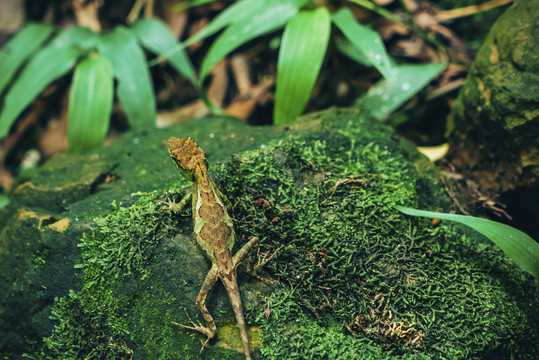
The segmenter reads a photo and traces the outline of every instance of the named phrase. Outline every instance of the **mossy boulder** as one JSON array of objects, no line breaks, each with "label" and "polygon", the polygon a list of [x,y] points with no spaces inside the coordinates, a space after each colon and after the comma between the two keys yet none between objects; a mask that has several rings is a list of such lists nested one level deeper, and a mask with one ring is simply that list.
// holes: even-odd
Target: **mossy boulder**
[{"label": "mossy boulder", "polygon": [[450,139],[449,157],[458,170],[479,184],[481,192],[492,200],[501,194],[500,200],[509,206],[509,212],[520,224],[535,236],[539,235],[539,226],[536,220],[536,215],[539,211],[539,204],[536,200],[539,196],[539,16],[539,0],[519,0],[514,2],[496,22],[478,53],[452,110],[449,123]]},{"label": "mossy boulder", "polygon": [[396,204],[450,212],[452,205],[437,182],[436,172],[427,160],[385,126],[361,118],[352,110],[332,110],[303,118],[289,127],[251,128],[229,119],[204,119],[179,127],[124,135],[112,145],[84,156],[61,155],[45,164],[36,177],[16,187],[10,207],[1,213],[0,254],[3,293],[0,306],[2,355],[6,358],[61,359],[239,359],[243,357],[234,318],[224,290],[219,284],[210,295],[209,306],[218,328],[218,338],[199,355],[201,335],[175,325],[188,323],[186,312],[196,321],[202,318],[193,303],[208,269],[208,263],[191,238],[192,226],[190,210],[179,216],[170,213],[161,202],[180,199],[189,185],[178,176],[163,144],[171,136],[192,136],[209,155],[210,169],[218,186],[230,199],[240,245],[253,235],[261,238],[260,248],[253,255],[254,262],[279,250],[263,274],[278,281],[270,286],[239,271],[239,281],[255,359],[390,359],[535,358],[539,351],[537,336],[539,298],[530,276],[524,273],[488,241],[464,229],[406,216],[393,209]]}]

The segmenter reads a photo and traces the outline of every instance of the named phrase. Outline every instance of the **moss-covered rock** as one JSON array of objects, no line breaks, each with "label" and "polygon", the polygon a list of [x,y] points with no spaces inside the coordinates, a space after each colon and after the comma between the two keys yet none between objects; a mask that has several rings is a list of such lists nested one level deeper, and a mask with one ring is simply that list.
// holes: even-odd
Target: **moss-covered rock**
[{"label": "moss-covered rock", "polygon": [[[19,212],[7,218],[0,239],[2,260],[11,259],[3,270],[2,287],[8,289],[1,302],[3,356],[11,358],[24,356],[37,359],[155,359],[199,359],[201,335],[174,325],[188,323],[184,307],[195,321],[202,318],[193,303],[208,269],[208,263],[190,237],[192,228],[189,210],[177,217],[166,210],[161,201],[180,199],[188,185],[176,173],[162,143],[170,136],[191,136],[207,151],[214,180],[232,202],[239,244],[252,235],[262,238],[258,258],[280,249],[266,268],[267,275],[279,281],[273,287],[240,272],[239,279],[254,356],[269,359],[390,359],[485,358],[533,358],[538,354],[537,333],[539,296],[534,291],[532,279],[509,262],[492,244],[457,227],[410,218],[394,210],[395,204],[447,211],[452,207],[436,180],[435,170],[411,146],[381,125],[359,118],[355,112],[334,110],[309,116],[287,128],[251,129],[227,119],[207,119],[183,127],[126,135],[109,147],[86,156],[64,156],[60,162],[50,161],[26,189],[58,189],[59,199],[52,197],[34,207],[23,190],[15,191],[11,209]],[[243,357],[234,318],[224,290],[219,284],[210,295],[209,306],[218,326],[218,338],[201,355],[208,359],[239,359]],[[72,164],[84,164],[95,174],[68,177]],[[80,195],[64,194],[70,183],[91,185]],[[102,174],[96,176],[91,161],[100,162]]]},{"label": "moss-covered rock", "polygon": [[497,20],[479,51],[451,113],[449,125],[450,134],[450,148],[449,155],[453,164],[464,174],[478,183],[483,194],[493,199],[502,193],[501,201],[509,206],[509,211],[516,221],[535,236],[539,235],[539,225],[536,220],[536,215],[539,211],[539,204],[536,200],[539,195],[539,50],[539,0],[518,0]]}]

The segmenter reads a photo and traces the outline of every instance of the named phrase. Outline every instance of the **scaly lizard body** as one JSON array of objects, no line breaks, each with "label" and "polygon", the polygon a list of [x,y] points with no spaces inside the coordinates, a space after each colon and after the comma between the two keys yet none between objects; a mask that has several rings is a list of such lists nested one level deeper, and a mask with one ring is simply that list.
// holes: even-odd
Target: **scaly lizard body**
[{"label": "scaly lizard body", "polygon": [[196,300],[207,326],[197,325],[191,321],[192,326],[181,325],[181,326],[198,331],[207,336],[206,344],[216,333],[216,325],[206,306],[206,300],[209,292],[219,278],[223,282],[235,315],[239,329],[246,359],[251,359],[246,328],[236,274],[236,267],[257,242],[259,238],[253,238],[232,256],[231,252],[235,242],[235,236],[232,220],[228,214],[225,204],[228,200],[217,188],[209,176],[207,162],[203,150],[190,138],[176,138],[172,137],[168,142],[170,156],[177,166],[179,171],[185,178],[193,183],[188,193],[179,203],[172,206],[173,211],[178,212],[191,200],[194,223],[194,233],[198,244],[202,248],[212,264]]}]

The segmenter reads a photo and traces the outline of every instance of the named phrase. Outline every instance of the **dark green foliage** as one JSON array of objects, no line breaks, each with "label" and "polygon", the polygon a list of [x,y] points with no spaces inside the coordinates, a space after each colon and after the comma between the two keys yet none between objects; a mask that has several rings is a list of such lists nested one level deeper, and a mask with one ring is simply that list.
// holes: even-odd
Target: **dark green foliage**
[{"label": "dark green foliage", "polygon": [[[141,45],[147,46],[153,52],[162,53],[167,49],[172,49],[168,59],[176,70],[183,74],[198,87],[191,64],[185,53],[164,23],[156,18],[137,21],[131,29],[120,25],[115,27],[110,31],[95,32],[85,27],[76,27],[60,30],[45,24],[29,24],[13,39],[7,44],[7,48],[0,55],[0,63],[2,70],[0,77],[0,99],[3,105],[0,109],[0,139],[8,134],[15,121],[41,91],[53,81],[69,72],[76,67],[69,107],[69,147],[75,154],[101,146],[107,131],[113,98],[112,76],[117,80],[117,95],[130,127],[141,130],[154,126],[156,111],[155,98],[147,62]],[[47,43],[49,36],[53,38]]]},{"label": "dark green foliage", "polygon": [[[449,359],[476,358],[497,349],[512,354],[517,348],[514,339],[524,338],[537,317],[524,303],[523,299],[535,299],[530,279],[503,260],[499,251],[485,245],[480,245],[452,227],[444,225],[438,228],[403,217],[393,209],[395,203],[449,210],[448,204],[434,204],[433,199],[415,196],[425,190],[438,199],[443,199],[443,189],[425,180],[412,164],[406,162],[402,153],[398,151],[399,141],[390,139],[384,144],[376,144],[362,139],[357,142],[339,133],[329,135],[290,139],[228,163],[219,170],[220,174],[234,174],[221,184],[225,192],[235,199],[237,217],[242,220],[238,227],[246,234],[262,236],[269,252],[280,244],[286,245],[268,266],[289,295],[270,299],[287,308],[297,307],[295,312],[285,311],[278,321],[263,322],[266,345],[263,352],[269,359],[279,359],[284,354],[297,354],[290,358],[350,358],[345,350],[340,357],[325,355],[311,357],[306,354],[324,354],[320,347],[339,348],[355,341],[340,333],[328,341],[314,338],[315,334],[331,330],[350,334],[381,349],[390,344],[384,352],[394,357],[419,356],[415,346],[424,351],[443,352]],[[399,323],[414,336],[406,338],[387,331]],[[507,292],[508,277],[521,294]],[[268,199],[270,206],[261,208],[255,200],[261,198]],[[296,321],[309,324],[297,328]],[[370,358],[359,355],[351,358]]]},{"label": "dark green foliage", "polygon": [[[177,297],[183,299],[188,296],[191,303],[196,294],[184,290],[185,282],[181,281],[181,275],[186,269],[186,256],[193,258],[192,254],[184,252],[179,254],[173,238],[182,231],[178,223],[178,217],[163,209],[164,205],[159,202],[160,192],[134,194],[140,198],[133,204],[112,204],[111,214],[94,219],[95,225],[90,234],[84,234],[78,246],[82,253],[82,263],[74,266],[82,270],[82,290],[71,290],[68,297],[56,299],[52,312],[52,320],[58,321],[50,337],[44,339],[44,346],[41,352],[25,355],[34,359],[130,359],[134,353],[141,358],[172,359],[196,359],[200,348],[197,340],[171,322],[183,321],[183,307],[178,306]],[[185,188],[173,187],[170,192],[176,194],[184,193]],[[185,227],[190,221],[186,221],[180,223]]]},{"label": "dark green foliage", "polygon": [[[365,337],[352,338],[341,331],[341,326],[335,322],[329,324],[329,326],[323,327],[312,321],[291,296],[282,291],[273,296],[271,317],[264,326],[264,342],[266,346],[262,351],[264,358],[275,359],[395,359],[394,354],[385,351],[374,341]],[[428,355],[417,353],[403,354],[399,359],[412,359],[416,360],[431,359]],[[292,325],[282,321],[295,319]]]},{"label": "dark green foliage", "polygon": [[533,239],[525,233],[515,228],[505,224],[481,218],[469,216],[426,211],[399,206],[396,206],[398,210],[408,215],[419,216],[436,219],[440,219],[457,222],[467,226],[479,232],[491,240],[497,246],[522,269],[526,271],[536,279],[539,279],[539,244]]},{"label": "dark green foliage", "polygon": [[106,322],[105,316],[96,312],[90,312],[82,306],[81,300],[75,292],[71,291],[69,297],[58,299],[56,305],[53,309],[51,318],[60,322],[54,329],[52,335],[44,340],[45,346],[42,354],[27,357],[35,359],[53,359],[57,360],[66,359],[111,359],[126,360],[131,359],[132,352],[121,339],[119,334],[112,335],[109,328],[105,326]]},{"label": "dark green foliage", "polygon": [[82,268],[83,288],[77,292],[71,289],[69,297],[57,300],[52,312],[52,319],[59,321],[50,337],[45,340],[45,347],[40,356],[47,359],[77,359],[82,357],[90,359],[129,359],[132,352],[127,346],[124,340],[129,333],[126,321],[129,311],[125,304],[129,299],[125,294],[124,283],[133,277],[144,279],[150,275],[146,265],[160,239],[170,234],[164,228],[168,223],[166,219],[159,219],[160,213],[156,211],[155,193],[154,195],[142,195],[138,202],[128,207],[113,204],[113,210],[110,215],[95,219],[96,228],[89,234],[84,234],[78,246],[81,250],[83,263],[74,268]]}]

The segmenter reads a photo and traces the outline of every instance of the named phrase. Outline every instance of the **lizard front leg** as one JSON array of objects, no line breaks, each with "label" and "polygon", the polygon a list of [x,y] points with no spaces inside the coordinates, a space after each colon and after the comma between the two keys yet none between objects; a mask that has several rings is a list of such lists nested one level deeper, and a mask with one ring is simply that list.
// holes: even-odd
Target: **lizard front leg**
[{"label": "lizard front leg", "polygon": [[189,189],[186,194],[178,204],[174,201],[160,201],[166,205],[168,205],[164,208],[167,209],[175,213],[176,214],[180,213],[183,209],[192,199],[192,191],[193,190]]},{"label": "lizard front leg", "polygon": [[206,300],[209,293],[213,286],[216,282],[218,278],[218,266],[213,264],[207,275],[196,299],[196,303],[200,309],[203,317],[206,322],[207,326],[203,326],[199,323],[197,326],[189,317],[189,321],[191,322],[192,326],[175,323],[174,324],[190,329],[195,330],[207,336],[207,340],[205,341],[204,346],[215,336],[217,329],[214,321],[209,311],[206,306]]}]

